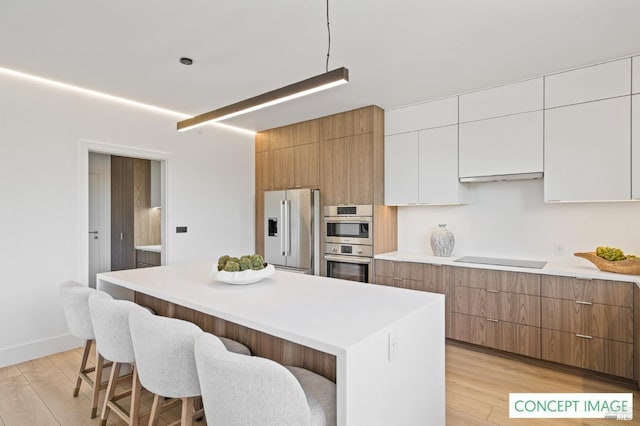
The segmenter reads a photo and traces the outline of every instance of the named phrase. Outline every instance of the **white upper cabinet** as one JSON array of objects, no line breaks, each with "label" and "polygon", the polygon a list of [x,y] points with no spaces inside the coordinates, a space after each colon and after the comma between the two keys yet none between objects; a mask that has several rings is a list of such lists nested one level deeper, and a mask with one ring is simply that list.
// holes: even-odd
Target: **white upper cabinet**
[{"label": "white upper cabinet", "polygon": [[418,104],[393,110],[385,111],[385,135],[389,135],[431,128],[457,124],[458,120],[458,96],[440,100]]},{"label": "white upper cabinet", "polygon": [[385,204],[390,205],[425,204],[463,204],[466,200],[466,186],[459,183],[457,171],[458,153],[458,126],[454,125],[419,131],[385,136]]},{"label": "white upper cabinet", "polygon": [[389,205],[408,204],[414,204],[418,202],[418,192],[419,168],[418,149],[419,132],[412,132],[393,135],[385,136],[384,168],[385,168],[384,182],[385,204]]},{"label": "white upper cabinet", "polygon": [[543,109],[543,77],[506,85],[459,96],[459,113],[460,123],[521,113],[535,111]]},{"label": "white upper cabinet", "polygon": [[635,95],[640,93],[640,56],[632,57],[632,91]]},{"label": "white upper cabinet", "polygon": [[419,131],[419,204],[466,204],[467,192],[466,185],[459,182],[457,170],[458,164],[458,126],[449,126]]},{"label": "white upper cabinet", "polygon": [[606,201],[629,200],[631,196],[631,131],[630,96],[623,97],[545,110],[545,172],[544,185],[545,201]]},{"label": "white upper cabinet", "polygon": [[634,95],[632,98],[632,173],[632,199],[636,200],[640,200],[640,95]]},{"label": "white upper cabinet", "polygon": [[545,108],[551,108],[626,95],[631,94],[631,58],[623,59],[556,74],[545,77],[545,97],[544,104]]},{"label": "white upper cabinet", "polygon": [[515,175],[533,173],[539,173],[543,171],[543,110],[503,117],[460,124],[459,129],[459,175],[460,179],[504,175]]}]

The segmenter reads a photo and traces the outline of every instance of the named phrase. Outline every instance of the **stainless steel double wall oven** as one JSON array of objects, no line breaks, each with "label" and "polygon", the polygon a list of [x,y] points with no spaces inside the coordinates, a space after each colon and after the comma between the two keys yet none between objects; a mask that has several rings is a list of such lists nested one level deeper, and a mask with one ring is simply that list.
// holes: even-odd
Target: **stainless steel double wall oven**
[{"label": "stainless steel double wall oven", "polygon": [[372,279],[373,269],[373,228],[372,223],[373,209],[372,205],[340,205],[338,206],[328,206],[324,208],[324,235],[325,239],[324,256],[326,276],[368,283]]}]

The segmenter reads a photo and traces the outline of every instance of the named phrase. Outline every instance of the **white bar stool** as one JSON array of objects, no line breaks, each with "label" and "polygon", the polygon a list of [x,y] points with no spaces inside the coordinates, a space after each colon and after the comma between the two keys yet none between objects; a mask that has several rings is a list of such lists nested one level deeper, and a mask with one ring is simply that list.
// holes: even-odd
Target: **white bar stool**
[{"label": "white bar stool", "polygon": [[305,369],[294,367],[285,367],[271,360],[258,357],[243,357],[225,350],[219,339],[208,333],[204,333],[197,338],[195,345],[195,357],[205,412],[208,426],[247,425],[274,426],[336,426],[336,385],[328,379]]},{"label": "white bar stool", "polygon": [[[105,426],[110,412],[114,412],[130,426],[137,426],[140,421],[140,405],[141,385],[138,379],[128,320],[129,313],[139,306],[131,302],[122,300],[115,300],[109,295],[103,292],[97,292],[89,297],[89,308],[92,319],[95,335],[97,350],[104,358],[113,362],[113,363],[101,414],[101,425]],[[115,393],[117,386],[127,381],[131,384],[131,388],[120,394]],[[119,377],[123,364],[130,364],[132,368],[132,374]],[[131,395],[130,404],[127,410],[120,405],[119,400]]]},{"label": "white bar stool", "polygon": [[[108,367],[111,364],[104,364],[104,358],[96,351],[96,363],[95,367],[86,368],[92,343],[95,339],[93,327],[89,310],[88,301],[90,295],[97,293],[97,290],[88,287],[73,281],[69,281],[62,283],[59,287],[59,292],[62,299],[62,304],[70,334],[75,337],[85,340],[84,350],[73,394],[74,398],[78,396],[82,381],[87,383],[92,389],[91,418],[96,418],[100,390],[107,386],[102,384],[102,376],[104,367]],[[88,374],[93,372],[95,373],[93,380]]]},{"label": "white bar stool", "polygon": [[[199,327],[192,323],[181,320],[153,315],[144,309],[139,307],[131,312],[129,316],[129,323],[137,367],[140,381],[145,389],[155,394],[149,424],[154,426],[158,424],[160,411],[163,407],[161,403],[161,398],[173,398],[182,403],[182,409],[180,425],[187,426],[192,425],[194,416],[201,415],[195,409],[195,399],[201,395],[195,363],[194,350],[195,339],[204,333]],[[229,339],[222,339],[229,345],[230,349],[246,355],[250,355],[249,349],[245,346]]]}]

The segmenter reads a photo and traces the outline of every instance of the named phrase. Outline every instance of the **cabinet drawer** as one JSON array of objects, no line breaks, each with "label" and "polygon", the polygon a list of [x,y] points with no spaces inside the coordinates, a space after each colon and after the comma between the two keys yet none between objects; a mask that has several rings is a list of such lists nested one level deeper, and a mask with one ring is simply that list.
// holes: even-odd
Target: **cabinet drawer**
[{"label": "cabinet drawer", "polygon": [[542,327],[556,330],[631,343],[633,343],[633,308],[599,304],[584,304],[564,299],[555,299],[542,297]]},{"label": "cabinet drawer", "polygon": [[541,294],[545,297],[564,299],[628,307],[633,308],[633,283],[599,280],[587,280],[570,277],[546,276],[542,276],[542,285]]},{"label": "cabinet drawer", "polygon": [[451,306],[452,312],[479,316],[484,318],[540,327],[540,297],[506,292],[497,292],[482,289],[458,286],[454,286],[451,290]]},{"label": "cabinet drawer", "polygon": [[450,281],[454,286],[462,286],[526,294],[535,295],[540,295],[540,275],[536,274],[522,273],[473,268],[449,267]]},{"label": "cabinet drawer", "polygon": [[382,260],[376,259],[374,264],[376,277],[380,277],[397,278],[398,276],[396,270],[396,265],[398,262],[387,260]]},{"label": "cabinet drawer", "polygon": [[509,352],[516,353],[532,357],[539,358],[541,353],[540,346],[540,328],[521,324],[516,324],[508,322],[500,322],[500,345],[499,349]]},{"label": "cabinet drawer", "polygon": [[592,337],[591,339],[578,337],[576,334],[553,330],[541,329],[541,358],[547,360],[627,378],[633,378],[633,344]]},{"label": "cabinet drawer", "polygon": [[[452,312],[478,316],[485,318],[489,315],[486,299],[486,291],[483,289],[459,286],[455,286],[451,288],[451,308]],[[497,319],[497,315],[493,315],[493,319]]]},{"label": "cabinet drawer", "polygon": [[[540,325],[540,297],[522,294],[503,292],[498,293],[491,293],[487,294],[487,300],[490,307],[490,311],[497,311],[497,318],[502,321],[539,327]],[[495,305],[495,309],[491,307]]]},{"label": "cabinet drawer", "polygon": [[457,313],[451,313],[450,338],[466,342],[533,357],[540,357],[540,329],[536,327],[488,319],[476,316],[468,315]]},{"label": "cabinet drawer", "polygon": [[450,323],[450,337],[457,340],[498,349],[499,343],[499,334],[500,322],[490,321],[482,317],[461,314],[452,312]]}]

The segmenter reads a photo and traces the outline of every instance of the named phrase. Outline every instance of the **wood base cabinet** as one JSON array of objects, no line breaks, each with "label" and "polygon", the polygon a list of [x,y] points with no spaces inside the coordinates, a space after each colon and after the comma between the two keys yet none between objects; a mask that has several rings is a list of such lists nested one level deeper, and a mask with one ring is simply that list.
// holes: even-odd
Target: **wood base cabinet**
[{"label": "wood base cabinet", "polygon": [[448,290],[446,268],[438,265],[410,262],[393,261],[376,259],[374,265],[375,270],[374,275],[375,277],[373,282],[377,284],[428,292],[445,294],[445,336],[449,338],[449,311]]},{"label": "wood base cabinet", "polygon": [[494,319],[451,312],[451,327],[450,338],[487,347],[537,358],[540,356],[540,328],[536,327],[502,321]]},{"label": "wood base cabinet", "polygon": [[470,268],[450,268],[451,338],[458,340],[533,357],[540,357],[540,275]]},{"label": "wood base cabinet", "polygon": [[576,333],[571,333],[554,330],[543,329],[541,342],[542,346],[542,359],[622,377],[633,378],[633,344],[604,339]]},{"label": "wood base cabinet", "polygon": [[541,343],[543,359],[622,377],[634,378],[634,283],[597,280],[587,280],[568,277],[543,276],[541,296],[542,338]]}]

